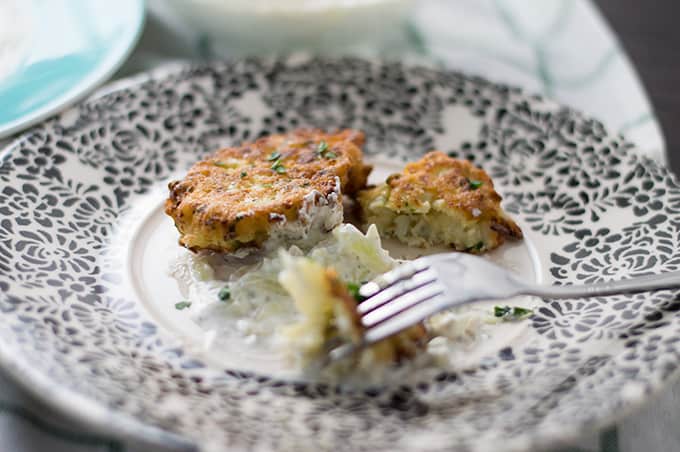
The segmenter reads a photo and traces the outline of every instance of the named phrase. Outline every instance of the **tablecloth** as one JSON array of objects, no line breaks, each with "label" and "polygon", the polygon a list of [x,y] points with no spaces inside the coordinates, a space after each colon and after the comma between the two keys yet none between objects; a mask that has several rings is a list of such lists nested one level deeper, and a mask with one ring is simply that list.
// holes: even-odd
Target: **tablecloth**
[{"label": "tablecloth", "polygon": [[[612,131],[625,133],[647,155],[663,161],[665,154],[663,137],[645,92],[631,64],[604,20],[588,0],[424,0],[418,3],[397,41],[379,49],[367,45],[341,51],[368,56],[378,56],[459,69],[479,74],[489,79],[524,86],[528,91],[540,92],[602,120]],[[148,451],[148,448],[122,441],[105,432],[88,431],[71,422],[20,389],[0,374],[0,450],[20,452],[57,451]],[[571,452],[660,452],[680,450],[680,429],[676,429],[680,416],[680,384],[668,388],[659,399],[605,432],[586,435],[572,447],[558,449]],[[128,61],[113,78],[121,78],[172,61],[220,56],[230,53],[228,49],[217,48],[201,33],[190,29],[173,15],[162,0],[149,0],[146,26],[140,42]]]}]

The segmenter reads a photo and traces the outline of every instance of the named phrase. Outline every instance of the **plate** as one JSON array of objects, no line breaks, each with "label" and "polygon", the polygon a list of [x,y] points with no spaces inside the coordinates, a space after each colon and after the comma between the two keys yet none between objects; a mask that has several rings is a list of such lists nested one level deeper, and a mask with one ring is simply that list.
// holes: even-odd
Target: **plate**
[{"label": "plate", "polygon": [[396,382],[350,385],[265,372],[254,363],[203,350],[172,309],[179,292],[159,276],[170,251],[176,249],[170,225],[161,212],[167,180],[182,174],[196,159],[219,147],[302,126],[359,128],[367,133],[367,156],[378,163],[410,160],[435,147],[483,167],[493,178],[508,211],[517,219],[527,236],[521,244],[504,248],[509,259],[519,259],[523,274],[544,283],[563,284],[598,281],[677,269],[680,265],[680,186],[668,170],[639,155],[625,138],[608,134],[601,123],[540,97],[466,74],[355,59],[292,58],[284,60],[249,59],[177,68],[126,81],[40,125],[4,151],[0,168],[0,362],[23,386],[87,425],[155,443],[206,450],[421,450],[512,451],[540,449],[570,440],[587,430],[609,425],[660,390],[677,369],[680,349],[680,305],[674,292],[563,301],[538,300],[534,317],[478,353],[478,360]]},{"label": "plate", "polygon": [[41,120],[79,99],[109,77],[120,66],[134,46],[143,26],[144,16],[144,0],[124,0],[113,2],[92,2],[85,0],[59,0],[55,1],[39,0],[5,0],[0,3],[0,104],[0,136],[6,136]]}]

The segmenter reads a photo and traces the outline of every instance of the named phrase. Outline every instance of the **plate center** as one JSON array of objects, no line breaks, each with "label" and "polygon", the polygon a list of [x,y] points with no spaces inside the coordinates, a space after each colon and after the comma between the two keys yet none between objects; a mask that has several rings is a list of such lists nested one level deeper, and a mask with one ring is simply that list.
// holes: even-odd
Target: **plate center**
[{"label": "plate center", "polygon": [[[278,351],[260,347],[226,324],[219,328],[206,328],[206,323],[196,323],[186,309],[178,310],[175,304],[187,298],[186,287],[172,275],[171,267],[181,259],[187,259],[190,252],[178,245],[178,233],[171,219],[164,213],[163,204],[167,195],[165,186],[158,186],[137,208],[145,212],[133,225],[133,232],[127,244],[119,244],[128,247],[127,272],[137,297],[157,323],[168,330],[181,341],[187,350],[200,356],[202,360],[218,367],[254,371],[282,377],[305,377]],[[461,344],[450,351],[454,369],[445,370],[457,370],[476,367],[484,357],[495,354],[501,349],[519,341],[525,342],[531,334],[528,321],[486,324],[474,341]],[[485,256],[500,265],[511,270],[526,280],[540,282],[543,278],[529,233],[522,242],[508,243]],[[425,250],[400,245],[395,240],[383,239],[383,245],[393,258],[410,259],[425,254],[450,250],[444,248]],[[381,181],[390,173],[399,171],[401,164],[378,161],[374,161],[375,169],[369,182],[373,183]],[[537,302],[527,296],[512,300],[505,301],[501,304],[518,304],[524,306],[534,306]],[[474,309],[493,311],[494,302],[475,304]],[[209,325],[219,325],[221,318],[210,319]],[[236,326],[238,319],[228,319],[231,325]],[[429,371],[442,372],[440,367]]]}]

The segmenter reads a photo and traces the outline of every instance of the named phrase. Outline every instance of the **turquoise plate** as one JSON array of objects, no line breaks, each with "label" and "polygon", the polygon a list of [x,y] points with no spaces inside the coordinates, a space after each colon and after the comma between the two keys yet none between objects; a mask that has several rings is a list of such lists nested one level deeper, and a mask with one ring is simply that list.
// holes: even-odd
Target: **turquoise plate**
[{"label": "turquoise plate", "polygon": [[0,3],[0,22],[5,21],[0,32],[0,137],[8,135],[40,120],[62,109],[83,96],[109,77],[123,62],[136,43],[144,23],[144,0],[93,1],[87,0],[10,0]]}]

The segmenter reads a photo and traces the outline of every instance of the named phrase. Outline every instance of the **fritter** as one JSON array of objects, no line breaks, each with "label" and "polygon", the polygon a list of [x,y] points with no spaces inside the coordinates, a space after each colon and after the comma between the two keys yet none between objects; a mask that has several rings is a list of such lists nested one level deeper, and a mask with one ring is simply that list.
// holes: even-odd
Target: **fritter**
[{"label": "fritter", "polygon": [[172,217],[180,235],[179,243],[193,251],[210,250],[218,252],[247,254],[250,250],[276,247],[281,244],[309,247],[343,221],[342,194],[351,196],[364,187],[371,167],[363,163],[362,147],[365,138],[361,132],[347,129],[336,133],[325,133],[319,130],[299,129],[286,134],[273,135],[235,147],[226,148],[193,165],[184,179],[169,183],[170,194],[165,206],[165,212]]},{"label": "fritter", "polygon": [[376,224],[381,234],[392,236],[409,245],[423,247],[442,245],[450,246],[457,250],[478,253],[496,248],[507,239],[522,239],[522,233],[519,227],[501,208],[501,196],[496,192],[492,181],[486,172],[465,160],[454,159],[439,151],[432,151],[418,161],[407,164],[402,173],[389,176],[386,182],[375,187],[360,191],[358,197],[363,221],[367,224]]}]

